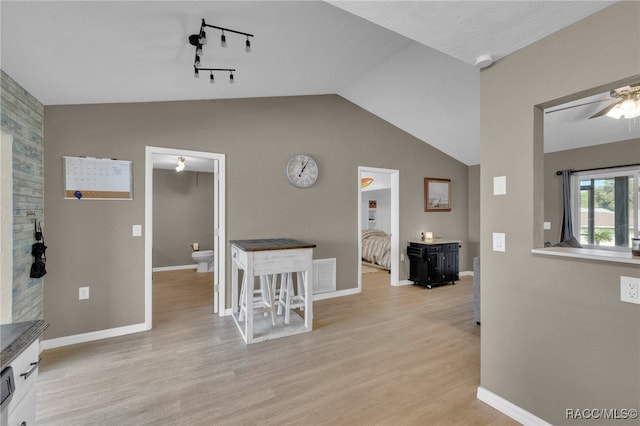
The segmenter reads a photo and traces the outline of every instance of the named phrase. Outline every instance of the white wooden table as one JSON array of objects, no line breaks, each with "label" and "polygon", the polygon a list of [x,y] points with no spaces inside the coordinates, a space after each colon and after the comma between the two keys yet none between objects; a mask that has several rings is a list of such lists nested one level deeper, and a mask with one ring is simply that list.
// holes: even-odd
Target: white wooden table
[{"label": "white wooden table", "polygon": [[[244,339],[247,344],[298,334],[312,330],[313,313],[312,292],[312,283],[313,249],[316,245],[311,243],[285,238],[275,239],[237,240],[230,241],[232,261],[232,315]],[[254,315],[253,302],[253,291],[255,284],[255,277],[290,273],[301,272],[305,293],[305,303],[302,312],[304,318],[296,314],[292,315],[289,323],[285,324],[283,314],[277,317],[276,326],[272,324],[271,318],[260,315]],[[243,300],[240,300],[239,275],[241,269],[246,279],[246,290],[243,295]],[[240,308],[243,303],[246,308],[246,315],[240,316]]]}]

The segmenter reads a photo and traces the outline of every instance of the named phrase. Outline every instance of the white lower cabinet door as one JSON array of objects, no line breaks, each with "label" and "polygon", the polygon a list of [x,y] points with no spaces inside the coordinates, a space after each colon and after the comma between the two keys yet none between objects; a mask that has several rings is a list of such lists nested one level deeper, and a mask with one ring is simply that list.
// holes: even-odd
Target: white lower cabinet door
[{"label": "white lower cabinet door", "polygon": [[31,386],[27,393],[17,406],[9,413],[7,426],[36,426],[36,390],[35,386]]}]

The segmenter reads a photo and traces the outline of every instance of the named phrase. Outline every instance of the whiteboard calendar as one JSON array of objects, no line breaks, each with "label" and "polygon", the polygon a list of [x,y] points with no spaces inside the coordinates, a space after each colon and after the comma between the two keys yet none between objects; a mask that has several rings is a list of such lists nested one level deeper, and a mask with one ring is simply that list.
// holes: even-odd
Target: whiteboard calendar
[{"label": "whiteboard calendar", "polygon": [[81,157],[72,157],[64,156],[65,198],[69,199],[116,200],[132,200],[132,161],[103,158]]}]

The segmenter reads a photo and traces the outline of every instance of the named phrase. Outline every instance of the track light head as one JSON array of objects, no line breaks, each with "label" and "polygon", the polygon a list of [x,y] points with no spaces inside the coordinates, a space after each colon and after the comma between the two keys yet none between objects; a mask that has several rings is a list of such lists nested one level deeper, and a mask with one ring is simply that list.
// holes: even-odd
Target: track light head
[{"label": "track light head", "polygon": [[221,44],[220,42],[221,47],[227,47],[226,38],[225,34],[223,29],[221,36]]},{"label": "track light head", "polygon": [[198,66],[200,66],[200,56],[197,54],[196,53],[194,65],[197,67]]},{"label": "track light head", "polygon": [[199,35],[199,42],[202,46],[203,45],[207,44],[206,32],[203,30],[202,30]]},{"label": "track light head", "polygon": [[234,76],[232,71],[230,72],[229,81],[230,83],[234,83]]},{"label": "track light head", "polygon": [[213,84],[214,84],[215,80],[214,81],[214,76],[213,71],[210,71],[210,83]]},{"label": "track light head", "polygon": [[247,37],[245,44],[245,50],[247,53],[251,52],[251,43],[248,36]]},{"label": "track light head", "polygon": [[198,66],[194,66],[194,76],[195,78],[199,78],[199,71],[197,67]]}]

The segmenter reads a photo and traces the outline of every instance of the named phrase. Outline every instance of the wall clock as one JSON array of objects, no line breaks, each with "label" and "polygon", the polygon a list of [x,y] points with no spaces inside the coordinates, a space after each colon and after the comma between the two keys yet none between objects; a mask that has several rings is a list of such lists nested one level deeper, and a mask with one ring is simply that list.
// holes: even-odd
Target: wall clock
[{"label": "wall clock", "polygon": [[307,188],[315,184],[318,177],[318,167],[316,162],[310,155],[304,154],[297,154],[290,157],[287,163],[285,172],[290,183],[299,188]]}]

